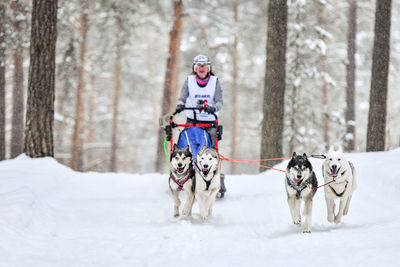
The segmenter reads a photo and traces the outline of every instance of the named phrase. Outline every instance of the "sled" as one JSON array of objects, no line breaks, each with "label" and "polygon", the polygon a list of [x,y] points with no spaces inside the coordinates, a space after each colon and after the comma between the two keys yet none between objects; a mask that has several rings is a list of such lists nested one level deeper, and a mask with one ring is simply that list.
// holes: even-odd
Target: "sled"
[{"label": "sled", "polygon": [[[204,128],[215,128],[216,132],[215,137],[215,148],[218,154],[218,141],[222,139],[223,127],[218,124],[218,116],[214,112],[210,113],[215,117],[215,121],[210,122],[198,121],[196,117],[196,113],[195,110],[199,110],[201,112],[204,107],[202,102],[198,102],[198,107],[185,107],[181,112],[175,112],[171,115],[167,114],[160,118],[160,126],[165,129],[167,137],[167,141],[170,141],[170,150],[172,154],[173,148],[175,142],[180,149],[189,145],[190,150],[194,159],[196,158],[197,154],[203,146],[212,147],[212,144],[210,135]],[[194,116],[194,122],[192,123],[181,124],[174,122],[174,116],[183,111],[184,110],[193,110]],[[221,173],[221,188],[218,193],[217,198],[223,198],[226,191],[225,185],[224,181],[225,175]],[[183,127],[184,129],[179,135],[176,142],[173,137],[173,131],[178,127]],[[169,115],[169,124],[167,119]]]},{"label": "sled", "polygon": [[[218,117],[214,112],[210,113],[215,117],[215,121],[209,122],[201,122],[197,120],[195,110],[199,110],[201,112],[205,108],[201,106],[199,107],[186,107],[180,112],[175,112],[171,115],[169,115],[169,125],[165,125],[166,116],[160,119],[160,124],[165,130],[167,136],[167,140],[170,141],[170,148],[172,153],[174,143],[176,143],[179,148],[183,148],[189,145],[190,150],[192,154],[193,158],[195,158],[198,152],[204,146],[208,147],[212,147],[212,143],[210,135],[204,128],[215,128],[216,132],[215,141],[215,148],[218,153],[218,141],[222,139],[222,133],[223,129],[222,125],[218,125]],[[184,110],[193,110],[194,116],[194,123],[189,123],[181,124],[174,122],[174,116],[178,114],[183,111]],[[173,130],[178,127],[183,127],[184,129],[179,135],[177,142],[173,139]]]}]

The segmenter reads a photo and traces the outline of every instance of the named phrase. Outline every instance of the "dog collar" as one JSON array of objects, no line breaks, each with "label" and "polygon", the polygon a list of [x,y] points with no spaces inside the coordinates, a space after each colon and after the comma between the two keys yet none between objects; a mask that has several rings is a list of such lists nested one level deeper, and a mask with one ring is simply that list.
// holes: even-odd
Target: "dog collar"
[{"label": "dog collar", "polygon": [[178,185],[178,189],[179,191],[183,191],[183,185],[189,180],[190,176],[190,174],[185,178],[187,179],[181,180],[183,179],[179,180],[178,180],[174,177],[175,176],[171,174],[171,176],[174,182]]}]

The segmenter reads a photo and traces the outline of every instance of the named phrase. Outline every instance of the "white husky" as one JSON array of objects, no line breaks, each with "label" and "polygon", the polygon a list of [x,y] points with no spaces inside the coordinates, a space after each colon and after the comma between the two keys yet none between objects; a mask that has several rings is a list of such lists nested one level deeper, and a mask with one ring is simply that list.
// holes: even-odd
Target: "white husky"
[{"label": "white husky", "polygon": [[217,193],[220,189],[221,185],[220,176],[220,159],[218,154],[215,149],[211,148],[207,148],[204,145],[197,155],[196,158],[195,184],[196,182],[195,195],[196,199],[199,205],[201,218],[204,220],[208,219],[212,212],[212,207],[215,202]]},{"label": "white husky", "polygon": [[[340,223],[343,215],[347,215],[353,191],[357,188],[354,165],[344,157],[341,147],[336,152],[332,146],[322,166],[322,171],[325,183],[332,182],[324,188],[327,207],[327,220],[330,222]],[[339,198],[340,200],[340,206],[336,216],[335,214],[335,200]]]}]

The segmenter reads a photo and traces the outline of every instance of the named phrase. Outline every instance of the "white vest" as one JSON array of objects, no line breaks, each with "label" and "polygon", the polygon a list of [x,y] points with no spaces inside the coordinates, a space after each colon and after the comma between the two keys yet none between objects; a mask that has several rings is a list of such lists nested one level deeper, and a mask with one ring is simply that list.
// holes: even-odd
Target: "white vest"
[{"label": "white vest", "polygon": [[[208,83],[205,87],[201,87],[197,84],[195,75],[189,75],[188,78],[188,87],[189,95],[184,106],[189,107],[197,107],[197,101],[200,100],[206,101],[206,106],[211,106],[215,107],[214,98],[216,86],[217,76],[210,76]],[[197,120],[202,121],[214,121],[215,117],[211,114],[204,111],[200,112],[196,109],[196,116]],[[194,118],[193,110],[186,110],[187,117],[191,119],[195,119]],[[218,116],[217,112],[214,113]]]}]

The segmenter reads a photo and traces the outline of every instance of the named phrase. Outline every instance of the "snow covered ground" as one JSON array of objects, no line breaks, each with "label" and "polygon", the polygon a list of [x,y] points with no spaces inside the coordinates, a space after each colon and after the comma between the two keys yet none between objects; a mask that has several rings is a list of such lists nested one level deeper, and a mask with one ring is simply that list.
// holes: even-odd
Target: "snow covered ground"
[{"label": "snow covered ground", "polygon": [[[0,266],[14,267],[31,266],[182,266],[384,266],[399,266],[397,255],[400,251],[400,149],[387,152],[346,154],[356,167],[358,183],[358,188],[353,197],[349,213],[338,226],[327,222],[323,190],[319,189],[314,200],[312,234],[303,234],[302,229],[293,225],[291,221],[284,186],[284,174],[276,171],[270,171],[257,175],[228,175],[226,181],[228,191],[225,199],[217,201],[212,216],[208,222],[201,222],[196,201],[192,218],[173,218],[173,202],[167,186],[167,175],[154,174],[136,175],[105,173],[77,173],[49,158],[31,159],[22,155],[16,159],[0,162]],[[322,185],[321,166],[322,160],[312,159],[319,182]],[[287,161],[276,167],[284,170]]]}]

